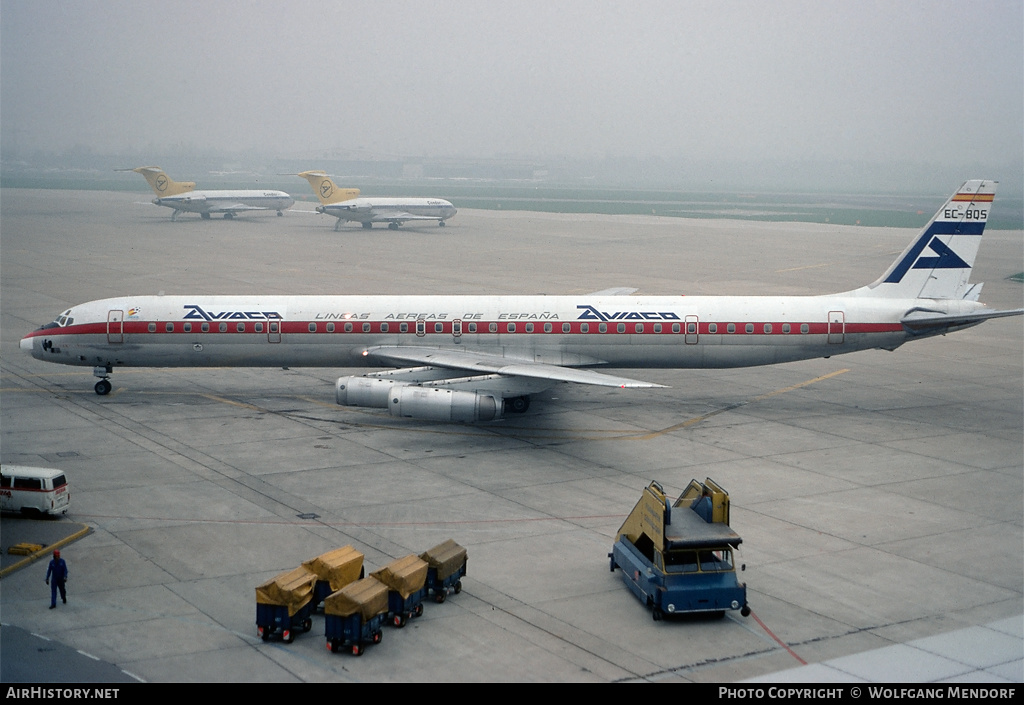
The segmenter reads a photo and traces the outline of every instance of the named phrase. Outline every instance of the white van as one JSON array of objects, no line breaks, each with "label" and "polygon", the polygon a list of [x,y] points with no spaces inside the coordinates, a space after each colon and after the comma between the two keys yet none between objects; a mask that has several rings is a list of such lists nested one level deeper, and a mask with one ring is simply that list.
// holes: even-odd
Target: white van
[{"label": "white van", "polygon": [[70,491],[64,472],[60,470],[46,468],[10,465],[0,466],[0,510],[30,514],[64,514],[68,511],[70,502]]}]

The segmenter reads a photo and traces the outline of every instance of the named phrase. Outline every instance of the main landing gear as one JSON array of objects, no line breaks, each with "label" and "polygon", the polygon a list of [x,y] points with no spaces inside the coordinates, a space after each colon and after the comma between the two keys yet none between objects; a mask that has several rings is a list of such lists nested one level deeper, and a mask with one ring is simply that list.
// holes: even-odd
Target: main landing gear
[{"label": "main landing gear", "polygon": [[99,366],[94,368],[94,376],[102,378],[95,384],[94,389],[97,395],[104,396],[109,394],[112,389],[112,385],[109,380],[109,376],[112,372],[112,366],[99,367]]}]

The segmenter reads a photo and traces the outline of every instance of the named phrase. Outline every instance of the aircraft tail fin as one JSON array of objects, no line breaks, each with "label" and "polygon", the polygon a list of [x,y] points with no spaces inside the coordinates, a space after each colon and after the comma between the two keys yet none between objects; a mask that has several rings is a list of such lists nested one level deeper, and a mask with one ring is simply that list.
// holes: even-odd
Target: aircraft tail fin
[{"label": "aircraft tail fin", "polygon": [[314,192],[322,205],[328,205],[358,198],[360,193],[359,189],[351,188],[338,188],[325,172],[315,170],[298,173],[297,176],[304,178],[309,182]]},{"label": "aircraft tail fin", "polygon": [[126,169],[123,171],[132,171],[141,174],[146,180],[156,195],[161,197],[166,196],[171,196],[193,191],[196,186],[195,182],[177,182],[171,179],[160,167],[152,166],[145,166],[131,169]]},{"label": "aircraft tail fin", "polygon": [[991,207],[998,182],[990,180],[968,180],[943,205],[918,235],[880,278],[866,288],[870,295],[894,298],[959,299],[976,300],[981,287],[969,282],[971,272]]}]

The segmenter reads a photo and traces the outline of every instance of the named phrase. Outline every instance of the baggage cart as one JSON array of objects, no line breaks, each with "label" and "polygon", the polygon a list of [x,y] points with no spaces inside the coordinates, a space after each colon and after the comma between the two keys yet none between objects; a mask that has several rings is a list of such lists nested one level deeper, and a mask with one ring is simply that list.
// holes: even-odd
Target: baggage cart
[{"label": "baggage cart", "polygon": [[466,575],[467,551],[453,540],[449,539],[420,555],[420,558],[427,562],[428,566],[426,581],[428,593],[433,592],[435,601],[439,603],[444,602],[450,590],[457,594],[461,592],[462,586],[461,578]]},{"label": "baggage cart", "polygon": [[256,588],[257,615],[256,620],[258,636],[265,641],[278,632],[285,643],[293,642],[297,628],[307,633],[312,628],[313,596],[313,585],[317,577],[305,569],[301,567],[279,575]]},{"label": "baggage cart", "polygon": [[427,594],[426,579],[429,567],[428,563],[414,554],[397,559],[378,571],[370,574],[388,587],[388,618],[395,627],[403,628],[409,619],[421,616],[423,612],[423,601]]},{"label": "baggage cart", "polygon": [[363,554],[350,545],[332,550],[314,558],[303,562],[302,566],[310,572],[315,574],[317,578],[313,589],[313,611],[317,609],[326,597],[353,582],[364,577]]},{"label": "baggage cart", "polygon": [[388,587],[373,577],[367,577],[352,583],[325,598],[324,603],[326,645],[331,652],[337,653],[347,648],[354,656],[362,656],[366,643],[376,644],[381,642],[383,633],[381,628],[388,613]]}]

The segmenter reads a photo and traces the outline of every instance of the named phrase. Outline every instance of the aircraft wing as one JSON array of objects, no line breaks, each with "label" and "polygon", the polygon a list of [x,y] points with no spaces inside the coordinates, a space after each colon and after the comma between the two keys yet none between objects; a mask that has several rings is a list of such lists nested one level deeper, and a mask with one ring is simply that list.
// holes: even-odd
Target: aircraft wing
[{"label": "aircraft wing", "polygon": [[413,220],[428,220],[435,221],[439,220],[439,216],[424,216],[411,214],[407,212],[389,212],[385,214],[376,214],[371,217],[370,222],[403,222]]},{"label": "aircraft wing", "polygon": [[517,377],[611,387],[630,388],[665,388],[663,385],[610,375],[590,370],[529,361],[510,359],[503,356],[471,351],[434,348],[378,346],[367,350],[368,356],[390,363],[425,365],[482,374],[497,374],[510,377]]},{"label": "aircraft wing", "polygon": [[1024,309],[1013,309],[1011,310],[1001,310],[979,311],[961,314],[941,314],[920,310],[911,312],[899,321],[903,326],[912,332],[919,332],[932,331],[936,329],[964,326],[972,326],[989,319],[996,318],[1024,315]]},{"label": "aircraft wing", "polygon": [[259,211],[268,210],[268,208],[259,206],[253,206],[241,204],[219,204],[210,207],[207,212],[214,213],[221,213],[230,212],[232,213],[244,211]]}]

